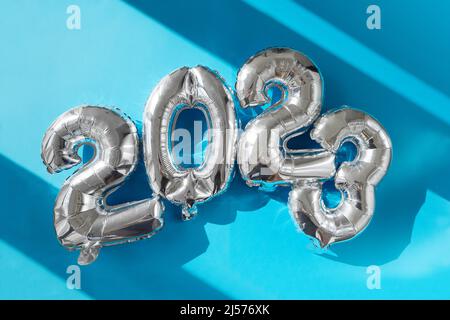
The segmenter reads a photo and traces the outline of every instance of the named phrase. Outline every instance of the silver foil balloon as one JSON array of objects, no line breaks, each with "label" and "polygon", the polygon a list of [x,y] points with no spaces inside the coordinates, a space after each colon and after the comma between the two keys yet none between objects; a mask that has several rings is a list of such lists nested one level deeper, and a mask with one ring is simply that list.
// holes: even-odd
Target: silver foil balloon
[{"label": "silver foil balloon", "polygon": [[[152,189],[157,193],[174,203],[182,205],[182,218],[187,220],[193,217],[197,211],[196,204],[206,201],[226,188],[231,178],[235,159],[235,148],[237,136],[237,126],[232,95],[222,79],[214,72],[203,66],[198,66],[193,68],[183,67],[176,70],[162,79],[152,93],[147,102],[144,114],[144,146],[145,162]],[[184,168],[174,165],[171,153],[171,130],[180,112],[188,108],[197,108],[203,111],[208,123],[208,144],[205,151],[204,161],[199,168]]]},{"label": "silver foil balloon", "polygon": [[57,197],[54,209],[54,224],[58,239],[62,245],[71,250],[78,248],[80,252],[78,263],[84,265],[93,262],[97,257],[101,247],[148,238],[161,228],[163,224],[162,214],[164,209],[162,203],[156,198],[109,206],[106,200],[108,195],[121,186],[127,177],[136,167],[139,151],[139,139],[136,128],[132,121],[115,111],[95,106],[80,106],[62,114],[47,130],[42,143],[42,159],[50,173],[59,172],[79,164],[81,160],[77,153],[80,146],[84,144],[92,145],[96,151],[94,157],[67,179]]},{"label": "silver foil balloon", "polygon": [[350,162],[344,162],[336,172],[335,181],[336,188],[341,191],[341,202],[335,209],[326,208],[322,200],[322,180],[299,180],[294,186],[289,196],[289,203],[290,211],[302,230],[307,234],[319,240],[321,246],[348,239],[362,231],[368,224],[373,216],[375,205],[375,187],[385,174],[391,161],[392,149],[390,138],[379,122],[363,112],[348,108],[345,108],[323,115],[315,124],[310,137],[320,143],[322,147],[331,152],[335,153],[344,142],[351,141],[356,145],[358,151],[355,159]]},{"label": "silver foil balloon", "polygon": [[295,154],[289,151],[286,145],[291,138],[300,134],[310,126],[320,113],[322,100],[322,81],[320,73],[312,61],[302,54],[289,48],[271,48],[263,51],[250,58],[239,71],[236,84],[236,93],[242,107],[246,108],[267,104],[270,100],[267,90],[272,86],[278,86],[284,95],[278,102],[248,123],[239,141],[237,155],[238,163],[242,177],[251,186],[273,187],[280,184],[290,184],[300,178],[330,178],[335,172],[333,153],[325,150],[296,150]]},{"label": "silver foil balloon", "polygon": [[[297,223],[305,233],[318,239],[322,247],[340,240],[349,239],[364,229],[372,217],[374,209],[374,188],[387,170],[391,156],[391,141],[381,125],[368,115],[348,108],[332,112],[320,118],[311,134],[311,138],[320,143],[323,149],[311,150],[290,150],[286,144],[291,138],[303,134],[319,116],[322,102],[322,79],[315,65],[305,56],[298,52],[288,48],[272,48],[263,51],[250,58],[239,71],[236,87],[236,92],[242,107],[247,108],[267,104],[270,100],[268,91],[271,86],[278,86],[283,94],[281,99],[249,123],[239,141],[237,157],[241,174],[250,186],[260,186],[264,188],[272,188],[281,184],[292,185],[289,201],[290,210]],[[326,208],[322,200],[322,185],[324,181],[335,176],[336,187],[341,190],[343,199],[338,207],[334,209]],[[350,140],[354,142],[358,149],[358,156],[354,161],[342,164],[337,173],[335,167],[335,154],[342,143]]]}]

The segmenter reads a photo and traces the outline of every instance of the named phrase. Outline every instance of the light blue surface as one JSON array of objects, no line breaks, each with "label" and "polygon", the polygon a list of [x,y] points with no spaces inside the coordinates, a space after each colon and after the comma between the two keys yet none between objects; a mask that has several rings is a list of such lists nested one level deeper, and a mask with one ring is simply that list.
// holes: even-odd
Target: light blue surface
[{"label": "light blue surface", "polygon": [[[6,0],[1,2],[0,35],[0,166],[2,170],[0,242],[0,298],[55,298],[59,299],[100,298],[239,298],[288,299],[305,298],[450,298],[450,122],[449,87],[450,61],[450,19],[439,18],[450,9],[450,4],[444,1],[358,1],[192,1],[96,1]],[[67,174],[48,175],[40,159],[40,144],[44,131],[56,117],[71,107],[85,103],[117,106],[136,120],[142,120],[145,100],[158,81],[169,72],[181,66],[202,64],[219,71],[229,85],[233,85],[238,68],[249,56],[267,46],[288,46],[304,52],[318,64],[326,81],[325,110],[345,104],[365,110],[380,120],[391,136],[394,147],[393,165],[376,191],[377,208],[370,226],[357,239],[336,245],[326,252],[318,252],[307,238],[296,230],[286,207],[288,188],[269,193],[247,188],[238,174],[226,193],[199,207],[200,214],[195,220],[183,223],[179,219],[179,209],[167,203],[166,227],[152,239],[104,249],[96,264],[82,268],[81,291],[66,289],[66,267],[76,262],[76,254],[62,249],[55,238],[52,220],[53,202]],[[147,197],[150,193],[142,163],[131,179],[111,200],[119,202]],[[382,9],[382,30],[371,31],[366,28],[366,7],[376,2]],[[81,7],[81,30],[68,30],[66,8],[71,3]],[[381,266],[381,290],[369,290],[366,285],[368,265]]]}]

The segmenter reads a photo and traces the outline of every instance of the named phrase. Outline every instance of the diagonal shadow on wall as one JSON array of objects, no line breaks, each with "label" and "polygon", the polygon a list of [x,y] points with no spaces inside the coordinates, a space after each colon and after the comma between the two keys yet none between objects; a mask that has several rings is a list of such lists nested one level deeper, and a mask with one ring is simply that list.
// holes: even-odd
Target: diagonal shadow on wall
[{"label": "diagonal shadow on wall", "polygon": [[[360,43],[395,63],[404,69],[413,71],[414,75],[436,88],[446,95],[450,95],[450,88],[446,79],[446,74],[441,70],[450,70],[450,62],[445,59],[432,59],[431,55],[439,52],[439,56],[448,56],[450,52],[450,43],[437,41],[435,37],[426,35],[439,34],[448,30],[448,20],[435,18],[441,12],[449,11],[450,3],[446,2],[435,2],[432,6],[422,1],[410,1],[408,6],[401,5],[397,2],[388,0],[377,0],[376,3],[381,9],[381,29],[371,30],[366,27],[366,21],[370,15],[366,12],[369,5],[375,4],[369,1],[358,1],[346,2],[331,0],[312,1],[308,0],[294,0],[298,5],[335,26]],[[417,39],[420,39],[420,47],[427,50],[418,50]],[[420,23],[411,23],[411,21],[420,19]]]},{"label": "diagonal shadow on wall", "polygon": [[[127,245],[103,248],[98,260],[91,265],[82,268],[82,289],[91,296],[98,299],[225,299],[230,298],[184,270],[181,266],[204,252],[209,244],[204,227],[205,223],[227,224],[234,221],[237,210],[256,210],[258,205],[263,205],[268,199],[255,192],[238,201],[228,201],[228,210],[205,209],[209,213],[200,215],[195,220],[184,223],[179,218],[180,210],[166,203],[165,221],[166,225],[159,233],[149,240],[144,240]],[[66,267],[76,263],[77,254],[66,251],[57,241],[53,227],[53,206],[58,190],[41,179],[0,155],[0,170],[2,174],[1,194],[3,201],[3,207],[0,214],[3,221],[8,222],[0,224],[0,237],[59,276],[66,278]],[[142,161],[139,167],[122,188],[113,195],[112,203],[147,198],[150,194]],[[238,180],[229,190],[231,196],[241,188]],[[209,206],[219,205],[222,209],[225,204],[210,202]]]},{"label": "diagonal shadow on wall", "polygon": [[[240,1],[227,1],[226,6],[223,2],[202,0],[191,2],[180,0],[169,0],[157,3],[140,0],[125,0],[127,3],[210,52],[238,68],[244,63],[247,58],[256,52],[270,46],[288,46],[308,54],[321,68],[326,87],[324,102],[325,110],[345,104],[361,109],[375,116],[385,127],[392,138],[394,149],[394,157],[389,172],[379,186],[376,195],[377,206],[374,218],[368,228],[358,237],[350,241],[334,245],[331,249],[337,256],[324,254],[325,257],[353,265],[384,264],[397,258],[410,242],[415,217],[425,200],[425,192],[429,189],[450,201],[450,188],[445,184],[450,178],[450,167],[440,160],[450,158],[450,128],[442,121],[368,77],[358,70],[342,62],[330,52],[325,51],[311,42],[272,19],[256,11],[251,7]],[[288,190],[281,189],[268,195],[286,204]],[[231,193],[223,196],[231,198]],[[244,192],[252,192],[247,188]]]}]

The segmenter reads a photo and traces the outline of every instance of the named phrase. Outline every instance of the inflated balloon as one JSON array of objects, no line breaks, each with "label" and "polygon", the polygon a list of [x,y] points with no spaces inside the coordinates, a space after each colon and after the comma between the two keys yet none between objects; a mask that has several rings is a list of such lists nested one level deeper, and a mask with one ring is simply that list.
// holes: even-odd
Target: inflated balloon
[{"label": "inflated balloon", "polygon": [[[193,217],[197,211],[196,204],[206,201],[225,189],[232,177],[232,171],[235,159],[235,147],[237,136],[237,126],[232,95],[222,79],[215,73],[203,66],[199,66],[192,68],[184,67],[180,68],[163,78],[152,93],[147,102],[144,114],[144,148],[145,162],[151,186],[154,191],[174,203],[182,205],[182,217],[187,220]],[[208,123],[208,143],[205,153],[204,161],[199,168],[185,168],[174,165],[171,153],[171,131],[180,112],[189,108],[196,108],[203,111]]]},{"label": "inflated balloon", "polygon": [[[320,143],[323,149],[311,150],[296,150],[294,156],[287,146],[287,141],[296,136],[303,134],[320,114],[322,98],[322,79],[315,65],[306,57],[300,53],[288,48],[272,48],[263,51],[252,57],[246,62],[239,72],[236,84],[236,92],[242,107],[247,108],[265,104],[270,101],[268,91],[271,86],[278,86],[283,94],[283,98],[249,123],[239,141],[237,157],[241,174],[250,186],[275,187],[281,184],[291,184],[293,189],[290,194],[289,201],[290,210],[296,222],[305,233],[318,239],[322,247],[334,242],[351,238],[365,228],[373,215],[375,201],[374,196],[374,187],[384,175],[389,165],[391,156],[391,143],[389,137],[379,123],[369,116],[359,111],[347,108],[329,113],[318,120],[310,138]],[[322,183],[335,175],[336,188],[341,191],[343,199],[336,209],[327,209],[322,200]],[[353,141],[359,150],[356,160],[342,164],[336,173],[335,166],[335,154],[340,146],[347,141]]]},{"label": "inflated balloon", "polygon": [[264,187],[273,187],[280,184],[289,184],[300,178],[330,178],[335,172],[333,153],[325,150],[297,150],[296,154],[288,154],[286,146],[287,141],[300,133],[313,123],[320,113],[322,100],[322,81],[320,73],[314,64],[305,56],[298,52],[288,48],[272,48],[263,51],[250,58],[239,71],[236,84],[236,92],[242,108],[259,106],[271,102],[267,92],[271,86],[278,86],[284,95],[277,103],[248,123],[239,141],[237,157],[240,170],[242,176],[250,186],[257,185]]},{"label": "inflated balloon", "polygon": [[392,149],[390,138],[382,126],[374,119],[363,112],[348,108],[344,108],[322,116],[315,124],[310,137],[320,143],[323,148],[335,153],[344,142],[351,141],[355,144],[358,150],[356,158],[350,162],[344,162],[337,171],[335,178],[335,187],[341,191],[341,203],[335,208],[331,209],[326,207],[321,200],[322,190],[322,182],[318,180],[301,180],[296,183],[289,195],[289,207],[296,221],[305,233],[318,239],[322,246],[351,238],[363,230],[368,224],[373,216],[375,205],[375,187],[384,176],[390,164]]},{"label": "inflated balloon", "polygon": [[[251,57],[239,71],[236,84],[236,94],[243,108],[262,106],[270,102],[269,90],[277,86],[282,93],[281,99],[248,123],[239,141],[236,153],[237,125],[232,93],[218,74],[203,66],[179,68],[162,79],[149,98],[144,111],[144,160],[151,187],[156,194],[155,198],[111,206],[106,203],[106,197],[121,186],[137,165],[139,150],[139,138],[134,123],[116,111],[94,106],[81,106],[64,113],[48,128],[42,143],[42,158],[50,174],[74,167],[82,161],[77,152],[82,144],[92,145],[96,151],[93,158],[67,179],[58,195],[54,209],[54,223],[58,239],[68,249],[80,249],[79,264],[89,264],[96,259],[101,247],[148,238],[163,226],[162,216],[164,208],[158,196],[162,196],[176,204],[182,205],[182,218],[188,221],[197,213],[197,204],[207,201],[225,190],[231,180],[236,155],[241,175],[249,186],[259,186],[263,189],[273,189],[279,185],[292,186],[289,196],[289,207],[294,219],[304,233],[317,239],[324,246],[353,237],[365,228],[373,216],[375,204],[375,187],[386,173],[392,156],[391,140],[381,124],[363,112],[345,107],[328,113],[319,118],[322,101],[322,77],[312,61],[302,54],[289,48],[270,48]],[[172,143],[172,132],[181,112],[192,108],[202,110],[208,125],[204,160],[200,166],[187,168],[174,163]],[[341,193],[341,200],[336,208],[328,208],[322,198],[323,183],[331,178],[335,179],[335,186]],[[311,139],[321,145],[322,149],[289,149],[288,142],[293,138],[305,133],[312,126]],[[350,141],[358,150],[355,160],[343,162],[336,170],[336,153],[343,144]]]},{"label": "inflated balloon", "polygon": [[88,144],[94,147],[95,153],[93,158],[66,180],[57,197],[54,209],[54,224],[58,239],[62,245],[72,251],[77,248],[81,250],[78,260],[78,264],[89,264],[96,259],[102,246],[113,245],[150,237],[163,226],[162,216],[164,207],[157,197],[113,206],[108,206],[106,197],[121,186],[127,177],[136,167],[139,151],[139,140],[136,127],[131,120],[112,110],[95,106],[80,106],[64,113],[47,130],[42,143],[42,160],[51,174],[73,167],[81,162],[77,152],[81,145]]}]

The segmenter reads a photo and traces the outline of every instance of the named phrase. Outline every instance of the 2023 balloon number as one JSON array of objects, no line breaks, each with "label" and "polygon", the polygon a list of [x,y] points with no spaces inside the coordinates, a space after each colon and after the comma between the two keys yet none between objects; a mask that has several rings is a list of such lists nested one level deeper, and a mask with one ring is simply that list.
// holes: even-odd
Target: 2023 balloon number
[{"label": "2023 balloon number", "polygon": [[[305,55],[288,48],[272,48],[263,51],[250,58],[239,71],[236,84],[236,95],[243,108],[259,106],[270,102],[268,91],[271,86],[278,86],[284,95],[278,102],[249,122],[239,140],[233,95],[219,75],[205,67],[181,68],[164,77],[153,91],[147,103],[144,114],[144,161],[155,198],[112,206],[106,204],[106,197],[119,188],[136,166],[139,154],[137,129],[131,120],[118,111],[94,106],[81,106],[62,114],[48,129],[42,142],[42,158],[50,173],[58,172],[72,167],[82,162],[76,151],[82,144],[91,144],[95,150],[94,157],[66,180],[56,200],[54,211],[54,224],[60,243],[68,249],[80,249],[79,264],[89,264],[95,260],[101,247],[150,237],[162,228],[164,207],[160,197],[182,206],[182,218],[188,220],[196,214],[198,205],[225,191],[231,180],[236,156],[241,175],[249,186],[275,187],[279,185],[291,186],[288,203],[294,220],[305,233],[317,239],[322,246],[353,237],[365,228],[373,215],[375,202],[375,187],[385,174],[390,162],[392,150],[390,139],[383,127],[367,113],[345,107],[330,112],[319,117],[322,103],[322,80],[317,68]],[[180,111],[194,107],[203,111],[208,123],[208,142],[203,163],[199,168],[183,168],[172,163],[170,133]],[[342,200],[336,208],[327,208],[322,200],[322,183],[333,176]],[[312,125],[311,138],[320,144],[323,149],[290,150],[287,145],[288,140],[303,133]],[[340,146],[347,141],[353,142],[358,151],[354,160],[342,163],[336,170],[335,155]]]}]

